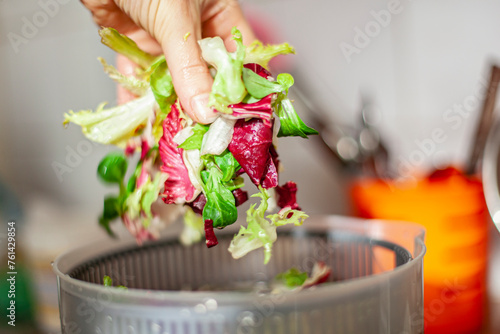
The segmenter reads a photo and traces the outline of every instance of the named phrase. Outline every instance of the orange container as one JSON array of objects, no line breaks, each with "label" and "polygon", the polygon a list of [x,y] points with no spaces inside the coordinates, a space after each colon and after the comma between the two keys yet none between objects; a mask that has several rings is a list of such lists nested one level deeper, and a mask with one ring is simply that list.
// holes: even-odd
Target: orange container
[{"label": "orange container", "polygon": [[443,334],[477,333],[481,328],[484,321],[486,302],[489,219],[480,180],[468,178],[452,168],[445,172],[437,173],[427,178],[405,182],[400,182],[366,178],[356,180],[351,187],[351,197],[355,215],[366,218],[373,218],[399,220],[414,222],[423,225],[426,229],[426,241],[427,251],[424,261],[424,317],[426,334],[438,333]]}]

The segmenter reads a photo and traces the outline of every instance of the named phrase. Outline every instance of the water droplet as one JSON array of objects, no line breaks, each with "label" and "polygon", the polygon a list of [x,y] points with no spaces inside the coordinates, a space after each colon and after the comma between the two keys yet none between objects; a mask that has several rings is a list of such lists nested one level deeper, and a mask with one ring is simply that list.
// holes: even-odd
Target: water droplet
[{"label": "water droplet", "polygon": [[216,300],[211,298],[209,300],[208,298],[205,302],[206,309],[209,311],[213,311],[217,309],[218,305]]},{"label": "water droplet", "polygon": [[154,334],[162,334],[162,326],[156,323],[152,323],[151,326],[151,333]]},{"label": "water droplet", "polygon": [[100,327],[98,326],[96,326],[95,329],[95,333],[98,334],[102,334],[103,333]]},{"label": "water droplet", "polygon": [[254,326],[255,324],[255,316],[253,313],[253,312],[248,311],[244,311],[238,316],[239,320],[239,324],[242,326]]},{"label": "water droplet", "polygon": [[198,304],[194,307],[194,311],[197,313],[206,313],[207,310],[205,305],[203,304]]}]

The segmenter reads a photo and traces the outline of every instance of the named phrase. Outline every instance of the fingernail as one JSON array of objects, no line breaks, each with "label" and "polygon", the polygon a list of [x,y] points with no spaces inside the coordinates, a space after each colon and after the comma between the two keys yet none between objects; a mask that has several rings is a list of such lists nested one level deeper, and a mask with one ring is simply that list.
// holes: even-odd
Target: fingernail
[{"label": "fingernail", "polygon": [[212,123],[219,116],[217,112],[212,108],[208,107],[209,94],[207,93],[193,97],[191,101],[191,107],[197,122],[205,124]]}]

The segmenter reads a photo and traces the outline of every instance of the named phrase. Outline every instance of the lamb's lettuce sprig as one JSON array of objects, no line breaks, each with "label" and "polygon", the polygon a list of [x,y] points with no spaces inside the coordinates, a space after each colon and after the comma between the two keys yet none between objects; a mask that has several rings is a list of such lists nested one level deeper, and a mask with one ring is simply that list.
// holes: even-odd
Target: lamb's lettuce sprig
[{"label": "lamb's lettuce sprig", "polygon": [[249,95],[256,99],[260,99],[271,94],[277,95],[274,105],[276,113],[280,120],[280,128],[278,133],[278,137],[295,136],[299,136],[305,138],[309,135],[314,135],[319,133],[317,131],[307,126],[300,118],[295,110],[291,101],[288,97],[289,88],[294,84],[293,76],[287,73],[282,73],[277,76],[276,81],[271,81],[257,74],[249,69],[243,68],[243,80]]},{"label": "lamb's lettuce sprig", "polygon": [[225,187],[223,180],[224,174],[220,168],[215,162],[211,159],[206,157],[206,163],[207,169],[201,172],[201,174],[204,184],[204,192],[206,199],[206,203],[203,210],[203,221],[212,220],[214,228],[222,228],[232,224],[237,220],[237,211],[235,199],[230,190]]},{"label": "lamb's lettuce sprig", "polygon": [[119,186],[119,194],[114,196],[107,196],[104,200],[104,204],[103,211],[99,219],[100,226],[104,228],[109,235],[114,237],[116,236],[110,227],[110,223],[117,218],[122,216],[126,209],[125,202],[130,192],[128,185],[126,188],[124,180],[128,165],[127,159],[122,153],[112,152],[104,157],[100,162],[97,169],[97,175],[102,181],[108,184],[115,184]]}]

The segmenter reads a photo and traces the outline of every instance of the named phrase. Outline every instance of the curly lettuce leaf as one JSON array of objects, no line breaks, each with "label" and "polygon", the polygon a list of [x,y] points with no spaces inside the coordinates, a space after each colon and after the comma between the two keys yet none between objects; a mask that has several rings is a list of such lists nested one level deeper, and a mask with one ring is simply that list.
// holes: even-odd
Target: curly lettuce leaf
[{"label": "curly lettuce leaf", "polygon": [[292,209],[289,207],[285,207],[275,214],[269,215],[266,217],[276,226],[281,226],[289,224],[293,224],[296,226],[301,226],[306,218],[310,217],[305,213],[303,211]]},{"label": "curly lettuce leaf", "polygon": [[263,43],[259,41],[256,41],[246,48],[246,52],[244,60],[244,63],[256,63],[264,67],[264,68],[268,68],[268,64],[271,59],[279,55],[291,54],[295,54],[294,48],[287,43],[285,43],[274,45],[263,45]]},{"label": "curly lettuce leaf", "polygon": [[63,124],[73,123],[81,126],[83,134],[89,139],[95,142],[103,144],[112,144],[123,147],[127,140],[137,135],[140,129],[144,127],[148,119],[154,115],[155,99],[152,92],[149,90],[144,96],[131,101],[125,104],[108,109],[104,109],[105,104],[101,104],[94,113],[92,110],[83,110],[78,112],[70,111],[64,115],[65,119]]},{"label": "curly lettuce leaf", "polygon": [[220,37],[206,38],[199,41],[203,59],[217,70],[210,95],[208,105],[223,113],[231,113],[231,109],[227,106],[241,102],[247,93],[242,78],[243,60],[245,56],[245,47],[242,42],[241,33],[235,28],[232,29],[233,39],[237,45],[237,50],[232,53],[227,51],[223,41]]},{"label": "curly lettuce leaf", "polygon": [[269,198],[269,194],[262,188],[260,188],[262,192],[252,195],[252,197],[261,197],[261,202],[258,207],[254,203],[247,211],[247,227],[241,226],[239,232],[234,237],[228,249],[234,258],[237,259],[242,257],[251,251],[263,247],[264,249],[264,262],[266,265],[269,261],[271,256],[272,245],[277,238],[276,230],[276,226],[266,220],[264,216],[268,206],[267,202]]},{"label": "curly lettuce leaf", "polygon": [[256,204],[253,204],[247,212],[247,227],[241,227],[238,233],[232,240],[228,250],[232,254],[233,258],[238,259],[245,255],[251,251],[262,247],[264,250],[264,264],[268,263],[271,257],[272,247],[277,238],[277,227],[288,224],[301,225],[308,216],[304,213],[300,211],[287,208],[282,210],[278,214],[270,215],[265,218],[265,213],[268,208],[268,201],[270,196],[264,188],[259,187],[260,192],[251,196],[254,197],[261,197],[261,202],[259,207],[255,208]]},{"label": "curly lettuce leaf", "polygon": [[141,80],[133,76],[125,76],[120,72],[113,66],[107,63],[106,60],[99,56],[98,59],[102,65],[105,72],[111,79],[127,90],[133,94],[137,96],[141,96],[145,94],[150,85],[146,80]]},{"label": "curly lettuce leaf", "polygon": [[155,61],[157,57],[154,56],[140,49],[134,41],[128,37],[119,33],[116,29],[107,27],[99,30],[99,34],[101,37],[101,42],[116,52],[123,55],[144,69],[146,69],[152,65]]}]

